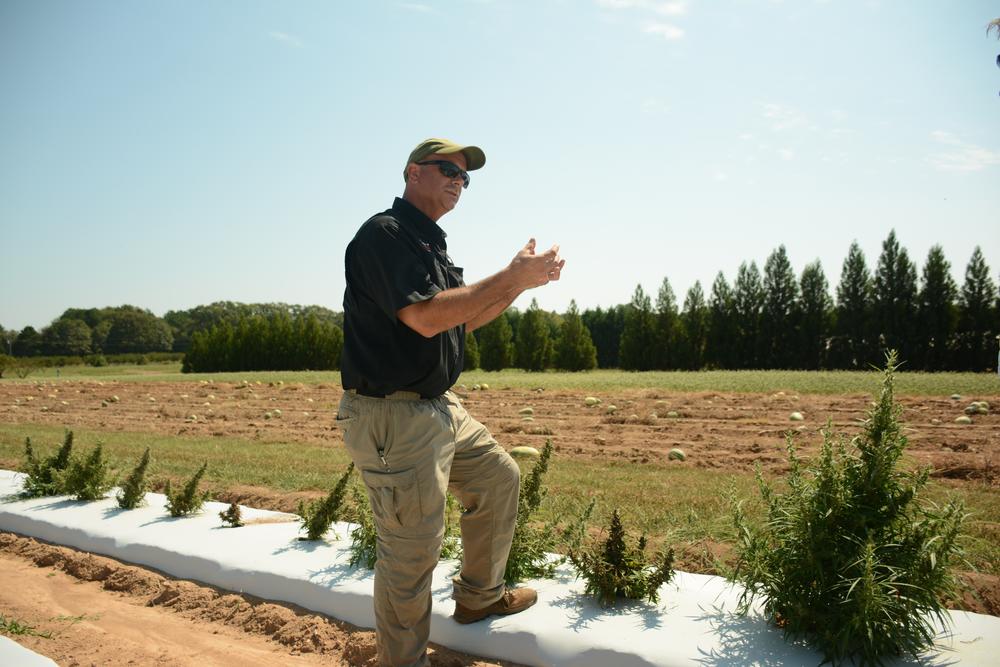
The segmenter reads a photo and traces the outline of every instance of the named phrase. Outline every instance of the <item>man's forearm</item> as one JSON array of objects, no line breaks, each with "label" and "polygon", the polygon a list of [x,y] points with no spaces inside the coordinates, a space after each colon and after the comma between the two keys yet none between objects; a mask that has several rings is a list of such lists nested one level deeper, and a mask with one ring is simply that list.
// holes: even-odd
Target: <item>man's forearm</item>
[{"label": "man's forearm", "polygon": [[477,316],[466,323],[466,332],[469,333],[487,324],[492,321],[507,309],[519,295],[519,291],[515,290],[508,293],[501,299],[489,307]]},{"label": "man's forearm", "polygon": [[408,306],[398,311],[397,316],[410,328],[428,338],[460,325],[478,321],[486,313],[504,303],[497,314],[513,300],[509,295],[516,295],[520,293],[515,277],[507,268],[491,276],[471,285],[444,290],[428,300]]}]

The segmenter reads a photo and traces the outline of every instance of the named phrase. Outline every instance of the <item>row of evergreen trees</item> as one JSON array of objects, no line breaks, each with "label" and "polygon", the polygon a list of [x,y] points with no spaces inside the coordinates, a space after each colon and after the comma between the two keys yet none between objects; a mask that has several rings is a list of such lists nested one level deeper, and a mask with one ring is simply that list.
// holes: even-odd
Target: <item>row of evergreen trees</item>
[{"label": "row of evergreen trees", "polygon": [[267,370],[330,370],[339,368],[340,358],[343,345],[343,333],[340,327],[328,321],[323,321],[313,313],[303,314],[293,317],[286,312],[279,312],[270,316],[256,315],[240,318],[234,324],[226,320],[206,331],[195,332],[182,365],[182,372],[205,372]]},{"label": "row of evergreen trees", "polygon": [[[898,349],[907,369],[980,371],[996,367],[996,336],[1000,331],[1000,301],[983,254],[977,246],[967,266],[961,288],[951,278],[951,268],[940,246],[931,247],[920,274],[892,231],[885,241],[873,272],[856,242],[851,245],[833,296],[819,261],[811,263],[796,277],[783,245],[767,258],[762,273],[755,262],[741,264],[731,285],[720,270],[707,297],[699,281],[689,289],[680,308],[668,278],[664,278],[654,300],[638,285],[630,303],[579,312],[574,301],[566,314],[542,311],[535,302],[524,312],[512,309],[467,338],[466,367],[585,370],[596,367],[634,370],[723,368],[852,369],[881,364],[886,349]],[[161,320],[148,311],[129,306],[101,309],[70,309],[40,334],[28,327],[19,334],[4,330],[6,348],[19,356],[38,354],[80,355],[90,352],[142,352],[181,347],[189,350],[184,370],[330,369],[339,367],[342,315],[321,307],[222,302],[170,313]]]},{"label": "row of evergreen trees", "polygon": [[[716,368],[853,369],[880,365],[887,349],[897,349],[909,370],[985,370],[995,368],[1000,312],[997,289],[980,249],[976,248],[967,266],[963,285],[959,288],[951,276],[951,268],[940,246],[931,247],[920,275],[892,231],[886,240],[874,271],[870,271],[863,253],[855,241],[849,250],[833,300],[820,262],[809,263],[797,278],[783,245],[771,252],[761,272],[756,263],[742,263],[732,284],[719,271],[707,297],[698,281],[688,291],[680,309],[669,280],[665,277],[654,300],[638,285],[629,304],[583,311],[579,318],[596,351],[596,366],[632,370]],[[530,370],[551,367],[574,370],[593,366],[556,355],[565,318],[540,311],[535,304],[523,314],[512,310],[477,333],[483,368],[519,367]]]}]

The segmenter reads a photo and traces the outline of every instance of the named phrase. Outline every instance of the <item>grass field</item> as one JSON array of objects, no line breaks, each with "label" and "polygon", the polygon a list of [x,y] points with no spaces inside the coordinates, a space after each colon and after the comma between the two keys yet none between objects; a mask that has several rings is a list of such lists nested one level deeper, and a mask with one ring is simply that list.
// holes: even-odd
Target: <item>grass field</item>
[{"label": "grass field", "polygon": [[[613,508],[619,508],[630,531],[647,533],[652,545],[673,544],[687,552],[687,566],[711,572],[716,569],[704,543],[732,543],[734,539],[728,495],[748,499],[752,515],[757,495],[754,477],[746,473],[729,473],[657,463],[638,465],[623,461],[597,462],[561,458],[554,456],[546,481],[548,496],[542,508],[543,521],[576,515],[595,496],[599,502],[591,524],[595,530],[602,526]],[[305,491],[327,492],[349,461],[342,447],[286,442],[249,441],[224,437],[202,438],[76,430],[76,448],[81,452],[102,441],[107,454],[126,474],[147,446],[152,450],[151,480],[162,483],[169,478],[177,482],[189,477],[203,462],[209,462],[204,486],[216,493],[247,486],[265,487],[277,494]],[[951,493],[963,498],[971,515],[966,527],[966,554],[973,569],[1000,576],[1000,510],[996,490],[986,485],[961,485],[931,482],[925,499],[940,502]],[[62,428],[38,425],[0,425],[0,467],[15,468],[21,463],[25,437],[31,437],[38,454],[53,453],[63,436]]]},{"label": "grass field", "polygon": [[[881,371],[670,371],[628,372],[616,370],[598,370],[578,373],[556,372],[529,373],[519,370],[505,370],[497,372],[471,371],[460,376],[459,383],[467,385],[486,383],[496,390],[505,387],[524,389],[611,391],[626,389],[653,389],[667,391],[706,391],[752,393],[770,393],[778,391],[821,394],[870,394],[879,381]],[[40,369],[25,379],[3,378],[0,382],[25,382],[75,380],[170,382],[196,382],[203,379],[226,382],[250,381],[340,384],[340,373],[335,371],[259,372],[197,374],[182,374],[178,363],[162,363],[137,366],[126,365],[95,368],[86,366]],[[947,396],[956,393],[964,395],[1000,395],[1000,375],[984,373],[931,373],[898,371],[896,378],[896,393],[903,395]]]}]

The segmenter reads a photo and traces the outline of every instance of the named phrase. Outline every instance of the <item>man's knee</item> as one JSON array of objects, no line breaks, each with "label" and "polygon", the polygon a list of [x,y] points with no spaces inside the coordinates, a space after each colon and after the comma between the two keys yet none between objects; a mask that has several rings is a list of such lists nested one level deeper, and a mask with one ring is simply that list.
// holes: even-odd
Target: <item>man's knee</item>
[{"label": "man's knee", "polygon": [[500,460],[497,467],[497,471],[496,475],[497,485],[503,488],[510,489],[516,494],[519,489],[520,477],[520,471],[519,467],[512,457],[504,451],[500,454]]}]

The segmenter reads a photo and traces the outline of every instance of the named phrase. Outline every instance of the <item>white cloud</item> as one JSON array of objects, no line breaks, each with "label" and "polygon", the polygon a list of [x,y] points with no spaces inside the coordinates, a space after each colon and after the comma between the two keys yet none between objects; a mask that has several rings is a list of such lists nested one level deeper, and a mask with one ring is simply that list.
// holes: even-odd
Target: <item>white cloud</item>
[{"label": "white cloud", "polygon": [[724,182],[728,180],[728,174],[722,170],[716,169],[713,173],[713,179],[719,182]]},{"label": "white cloud", "polygon": [[780,157],[785,160],[789,160],[793,159],[795,154],[793,150],[786,148],[782,148],[777,151]]},{"label": "white cloud", "polygon": [[640,112],[647,114],[664,114],[670,111],[669,105],[661,100],[654,98],[647,98],[640,106]]},{"label": "white cloud", "polygon": [[793,108],[779,104],[769,103],[762,104],[762,115],[769,123],[772,130],[779,131],[801,127],[806,125],[806,119],[800,112]]},{"label": "white cloud", "polygon": [[[687,13],[687,2],[683,0],[595,0],[596,4],[602,8],[612,10],[639,10],[647,15],[654,14],[660,16],[680,16]],[[675,25],[656,20],[646,20],[641,26],[642,31],[648,34],[657,34],[669,40],[677,40],[683,38],[685,34],[683,29]]]},{"label": "white cloud", "polygon": [[675,16],[685,14],[687,9],[687,3],[682,1],[644,0],[596,0],[596,4],[600,7],[614,10],[643,9],[652,11],[662,15],[668,15]]},{"label": "white cloud", "polygon": [[299,38],[284,32],[276,31],[269,32],[269,37],[275,40],[296,48],[300,48],[303,46],[303,42]]},{"label": "white cloud", "polygon": [[671,24],[656,22],[647,22],[643,27],[643,32],[660,35],[669,40],[677,40],[683,38],[685,33],[682,29]]},{"label": "white cloud", "polygon": [[974,145],[963,141],[952,133],[940,130],[931,133],[931,138],[938,143],[948,148],[948,150],[931,155],[927,158],[928,162],[938,169],[944,171],[979,171],[992,166],[1000,165],[1000,152]]}]

